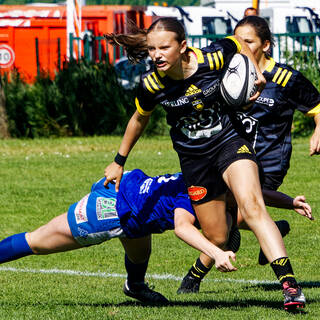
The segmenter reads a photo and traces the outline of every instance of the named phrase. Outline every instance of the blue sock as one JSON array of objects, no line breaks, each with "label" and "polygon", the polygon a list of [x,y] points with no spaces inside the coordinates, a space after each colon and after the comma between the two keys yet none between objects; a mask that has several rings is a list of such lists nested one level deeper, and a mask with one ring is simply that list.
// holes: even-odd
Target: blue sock
[{"label": "blue sock", "polygon": [[1,241],[0,244],[0,263],[8,262],[14,260],[21,258],[25,256],[32,255],[33,253],[26,240],[25,235],[27,233],[20,233],[8,237]]}]

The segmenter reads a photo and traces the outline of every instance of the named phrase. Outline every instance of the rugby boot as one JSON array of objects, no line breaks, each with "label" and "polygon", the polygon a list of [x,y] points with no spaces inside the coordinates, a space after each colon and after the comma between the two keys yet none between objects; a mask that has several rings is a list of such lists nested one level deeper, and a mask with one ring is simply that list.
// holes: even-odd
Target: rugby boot
[{"label": "rugby boot", "polygon": [[199,292],[201,280],[195,278],[187,274],[183,279],[177,291],[178,294],[197,293]]},{"label": "rugby boot", "polygon": [[305,306],[306,300],[304,294],[303,294],[301,289],[298,285],[294,284],[293,284],[289,281],[287,281],[283,283],[284,306],[285,311],[290,311],[295,310],[299,308],[304,308]]},{"label": "rugby boot", "polygon": [[124,284],[123,290],[124,294],[128,296],[138,300],[144,303],[151,304],[157,304],[161,305],[168,304],[169,302],[163,295],[149,288],[149,286],[145,283],[136,283],[131,287],[133,288],[129,288],[127,280],[126,280]]}]

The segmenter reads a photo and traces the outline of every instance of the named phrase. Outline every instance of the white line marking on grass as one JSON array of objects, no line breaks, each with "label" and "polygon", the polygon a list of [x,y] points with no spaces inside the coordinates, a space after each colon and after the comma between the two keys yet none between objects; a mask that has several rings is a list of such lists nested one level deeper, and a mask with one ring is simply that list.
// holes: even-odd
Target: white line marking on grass
[{"label": "white line marking on grass", "polygon": [[[54,269],[21,269],[10,267],[0,267],[0,271],[5,271],[22,273],[51,274],[63,274],[73,276],[93,277],[108,278],[126,278],[126,274],[113,273],[99,272],[88,272],[72,270]],[[228,278],[223,279],[206,279],[203,281],[222,282],[232,282],[237,283],[258,285],[261,284],[278,284],[278,281],[258,280],[234,279]],[[176,276],[169,274],[147,274],[147,278],[159,280],[167,280],[182,281],[183,277]]]}]

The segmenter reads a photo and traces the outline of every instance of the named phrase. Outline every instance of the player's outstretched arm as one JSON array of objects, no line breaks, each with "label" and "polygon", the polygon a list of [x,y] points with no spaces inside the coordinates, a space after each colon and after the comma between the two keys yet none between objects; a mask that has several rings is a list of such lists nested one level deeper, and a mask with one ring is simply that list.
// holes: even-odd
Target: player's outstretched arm
[{"label": "player's outstretched arm", "polygon": [[263,195],[266,205],[274,207],[288,209],[292,209],[301,215],[306,217],[311,220],[315,220],[314,219],[312,215],[312,210],[310,206],[306,201],[305,196],[301,195],[297,196],[293,198],[289,196],[288,195],[278,191],[268,190],[262,190]]},{"label": "player's outstretched arm", "polygon": [[117,155],[114,162],[107,166],[104,172],[106,179],[104,184],[107,188],[108,183],[115,180],[115,188],[118,193],[119,189],[120,183],[123,173],[125,161],[131,150],[143,132],[149,120],[150,116],[145,116],[141,115],[137,110],[135,112],[129,121],[123,138]]},{"label": "player's outstretched arm", "polygon": [[219,271],[224,272],[236,271],[237,269],[231,264],[230,257],[233,261],[237,260],[235,254],[231,251],[224,251],[219,248],[213,244],[200,233],[198,229],[194,225],[195,221],[195,217],[190,213],[184,209],[180,208],[176,208],[174,213],[175,233],[179,238],[194,248],[209,256],[209,257],[215,261],[215,266]]}]

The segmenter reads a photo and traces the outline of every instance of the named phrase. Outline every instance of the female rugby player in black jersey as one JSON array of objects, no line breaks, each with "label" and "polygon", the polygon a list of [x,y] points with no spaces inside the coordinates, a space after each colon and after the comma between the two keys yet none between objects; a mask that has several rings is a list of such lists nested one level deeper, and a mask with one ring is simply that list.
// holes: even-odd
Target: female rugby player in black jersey
[{"label": "female rugby player in black jersey", "polygon": [[[250,50],[244,41],[238,36],[226,38],[213,43],[208,47],[201,49],[187,47],[183,26],[174,18],[160,18],[151,25],[147,31],[137,29],[130,35],[107,35],[106,38],[115,44],[121,45],[126,49],[129,59],[137,61],[149,55],[154,63],[154,67],[142,75],[138,94],[135,100],[137,109],[129,122],[117,155],[114,162],[105,169],[106,185],[116,178],[116,189],[118,189],[127,156],[146,126],[153,110],[158,103],[167,111],[167,121],[171,128],[170,133],[174,148],[178,154],[183,175],[198,219],[204,234],[211,242],[221,247],[225,245],[228,235],[226,217],[225,193],[228,188],[232,191],[246,223],[254,232],[279,281],[288,280],[294,288],[298,287],[279,231],[266,210],[262,196],[255,156],[252,146],[237,133],[226,111],[219,103],[219,83],[225,66],[235,53],[240,52],[247,55],[256,66],[258,77],[258,91],[252,100],[258,97],[265,81]],[[304,307],[305,299],[299,287],[292,296],[291,287],[286,289],[285,306]]]},{"label": "female rugby player in black jersey", "polygon": [[[239,36],[246,42],[253,53],[263,74],[267,81],[265,88],[259,97],[249,109],[242,112],[238,112],[236,121],[244,128],[247,138],[254,146],[257,158],[260,163],[263,172],[262,183],[263,190],[277,190],[282,183],[289,167],[292,149],[291,138],[291,130],[294,112],[296,109],[302,112],[307,116],[314,117],[315,129],[310,141],[310,156],[320,153],[320,94],[310,81],[299,72],[286,65],[275,62],[270,56],[270,49],[273,44],[272,34],[265,19],[257,16],[250,16],[241,20],[235,28],[234,34]],[[191,268],[182,283],[178,291],[179,293],[198,292],[200,281],[213,265],[211,260],[202,255]],[[282,227],[281,232],[285,235],[289,230],[289,225],[280,220],[278,226]],[[248,228],[239,211],[238,213],[238,226],[245,229]],[[268,262],[260,252],[259,264],[265,264]],[[200,272],[196,271],[195,266]]]}]

